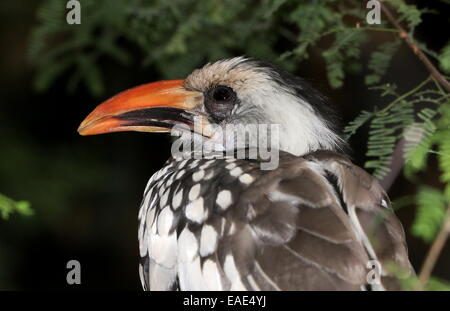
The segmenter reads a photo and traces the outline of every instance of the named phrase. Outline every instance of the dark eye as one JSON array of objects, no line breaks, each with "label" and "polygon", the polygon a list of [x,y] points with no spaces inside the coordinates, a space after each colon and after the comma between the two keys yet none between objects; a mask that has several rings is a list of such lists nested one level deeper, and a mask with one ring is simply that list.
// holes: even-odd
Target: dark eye
[{"label": "dark eye", "polygon": [[226,101],[230,99],[233,95],[234,91],[230,88],[225,86],[216,86],[212,91],[212,96],[214,100],[219,101]]},{"label": "dark eye", "polygon": [[222,121],[231,115],[234,105],[238,103],[238,99],[236,94],[234,90],[227,86],[221,85],[217,85],[210,88],[205,94],[205,107],[210,116],[214,121],[218,122]]}]

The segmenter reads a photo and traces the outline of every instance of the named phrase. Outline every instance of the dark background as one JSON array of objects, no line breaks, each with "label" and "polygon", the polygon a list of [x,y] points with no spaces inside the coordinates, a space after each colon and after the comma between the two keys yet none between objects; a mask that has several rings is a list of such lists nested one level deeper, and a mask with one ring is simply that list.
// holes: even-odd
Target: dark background
[{"label": "dark background", "polygon": [[[122,133],[95,137],[80,137],[76,131],[78,125],[91,110],[103,100],[128,87],[161,79],[151,66],[142,67],[138,61],[129,66],[122,66],[104,59],[100,60],[106,70],[106,91],[100,98],[94,98],[82,87],[73,94],[66,94],[65,79],[60,79],[46,93],[37,93],[32,89],[33,70],[26,57],[31,28],[36,22],[35,13],[40,1],[2,1],[0,5],[0,108],[0,192],[16,199],[24,199],[31,202],[35,214],[30,217],[15,215],[8,221],[0,220],[0,289],[141,289],[138,277],[137,212],[147,180],[164,163],[170,152],[170,140],[162,134]],[[295,73],[311,80],[314,85],[329,97],[341,115],[344,124],[351,120],[364,108],[368,109],[381,100],[377,93],[368,91],[361,75],[348,76],[342,89],[335,91],[328,87],[324,66],[320,59],[312,56]],[[389,78],[397,83],[401,89],[411,88],[428,75],[423,66],[407,47],[403,46],[394,59]],[[448,40],[448,15],[425,15],[423,24],[417,29],[416,36],[425,42],[429,48],[439,50]],[[408,234],[414,215],[414,206],[401,208],[397,213],[406,230],[412,263],[418,271],[429,246]],[[82,284],[69,286],[66,282],[66,263],[73,258],[81,262]],[[364,163],[366,137],[364,131],[351,140],[354,161],[360,165]],[[415,192],[414,186],[400,175],[389,192],[392,199]],[[441,256],[434,272],[436,276],[449,280],[450,250],[448,246]],[[436,162],[432,162],[426,173],[420,175],[428,184],[438,186]],[[417,1],[418,6],[433,6],[433,1]]]}]

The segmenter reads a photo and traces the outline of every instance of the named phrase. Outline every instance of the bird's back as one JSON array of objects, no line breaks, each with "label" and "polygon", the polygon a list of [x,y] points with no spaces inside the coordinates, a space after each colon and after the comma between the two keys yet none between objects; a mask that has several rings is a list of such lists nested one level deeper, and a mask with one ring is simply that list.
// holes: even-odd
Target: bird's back
[{"label": "bird's back", "polygon": [[164,168],[153,175],[147,186],[139,214],[140,276],[144,288],[150,290],[168,290],[172,289],[191,290],[349,290],[372,289],[400,289],[397,272],[401,271],[405,275],[414,273],[408,259],[403,228],[391,210],[388,198],[377,181],[342,155],[328,151],[318,151],[301,157],[280,152],[279,168],[272,170],[260,170],[260,160],[242,160],[231,158],[171,159]]}]

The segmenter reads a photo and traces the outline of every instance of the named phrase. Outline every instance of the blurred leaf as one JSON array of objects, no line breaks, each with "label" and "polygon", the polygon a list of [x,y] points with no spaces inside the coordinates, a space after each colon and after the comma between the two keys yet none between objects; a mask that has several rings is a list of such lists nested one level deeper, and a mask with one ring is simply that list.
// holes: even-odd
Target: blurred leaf
[{"label": "blurred leaf", "polygon": [[30,206],[30,203],[26,201],[15,201],[1,194],[0,195],[0,214],[3,219],[8,219],[12,213],[17,213],[25,216],[29,216],[33,214],[33,211]]},{"label": "blurred leaf", "polygon": [[438,111],[427,108],[423,108],[418,114],[418,117],[424,122],[420,123],[414,123],[405,129],[403,134],[405,141],[404,147],[405,169],[407,176],[410,176],[415,173],[424,169],[426,165],[430,149],[432,148],[433,142],[432,135],[436,132],[436,127],[433,122],[433,119]]},{"label": "blurred leaf", "polygon": [[376,112],[370,123],[369,140],[368,140],[366,156],[370,158],[365,164],[365,167],[373,169],[373,174],[377,179],[381,179],[389,173],[389,165],[392,159],[392,154],[398,141],[402,136],[402,130],[413,123],[414,117],[414,110],[411,103],[407,101],[401,101],[388,110]]},{"label": "blurred leaf", "polygon": [[439,152],[438,157],[439,161],[439,165],[442,172],[441,179],[442,182],[446,183],[450,183],[450,130],[449,130],[441,132],[441,136],[442,140],[440,141],[439,148]]},{"label": "blurred leaf", "polygon": [[450,73],[450,41],[449,41],[442,50],[440,55],[439,56],[439,61],[441,69],[446,73]]},{"label": "blurred leaf", "polygon": [[374,113],[366,111],[363,110],[359,115],[344,128],[345,139],[348,140],[352,135],[356,133],[357,130],[373,117]]},{"label": "blurred leaf", "polygon": [[411,33],[412,32],[413,32],[416,26],[420,24],[422,20],[421,16],[424,11],[426,11],[426,9],[419,9],[414,5],[410,5],[405,2],[406,1],[400,0],[389,0],[389,4],[393,6],[400,15],[400,17],[399,21],[402,22],[402,21],[406,22]]},{"label": "blurred leaf", "polygon": [[425,290],[432,291],[450,291],[450,283],[439,279],[434,277],[431,277],[429,280],[427,285],[426,286]]},{"label": "blurred leaf", "polygon": [[372,72],[365,77],[365,83],[368,85],[372,85],[380,82],[381,78],[387,71],[389,67],[392,58],[395,53],[400,45],[400,41],[391,41],[383,44],[375,51],[371,54],[369,63],[368,67]]},{"label": "blurred leaf", "polygon": [[445,212],[445,198],[440,190],[428,187],[421,187],[416,195],[416,201],[417,205],[416,216],[412,228],[412,233],[416,236],[422,238],[424,241],[429,242],[433,240],[442,224]]}]

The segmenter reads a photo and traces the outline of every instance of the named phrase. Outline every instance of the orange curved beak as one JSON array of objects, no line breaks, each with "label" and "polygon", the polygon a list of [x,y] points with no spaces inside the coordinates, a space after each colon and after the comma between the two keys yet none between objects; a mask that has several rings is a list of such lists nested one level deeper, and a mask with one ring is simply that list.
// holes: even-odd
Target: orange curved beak
[{"label": "orange curved beak", "polygon": [[185,124],[192,127],[195,114],[194,108],[202,103],[203,97],[202,93],[193,91],[189,91],[183,88],[183,80],[169,80],[145,84],[125,91],[109,99],[95,108],[86,118],[81,124],[78,129],[79,134],[84,136],[123,131],[156,132],[168,132],[176,124]]}]

